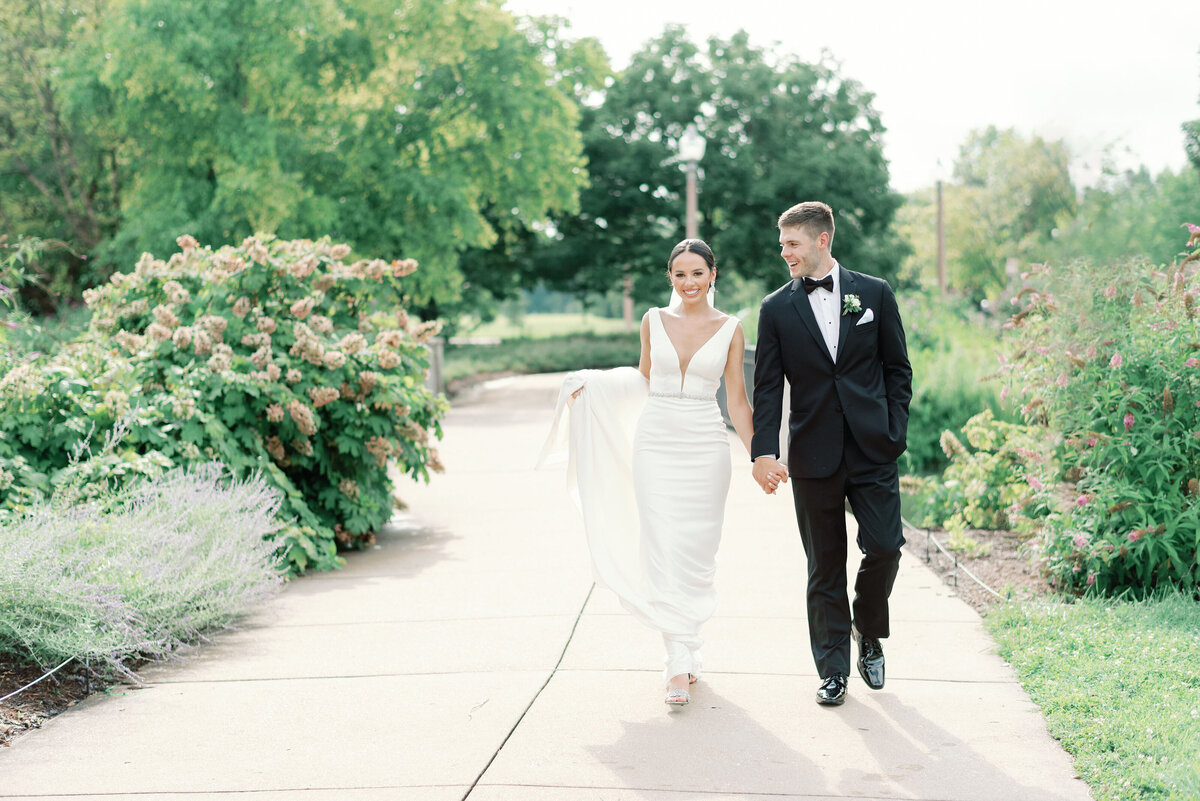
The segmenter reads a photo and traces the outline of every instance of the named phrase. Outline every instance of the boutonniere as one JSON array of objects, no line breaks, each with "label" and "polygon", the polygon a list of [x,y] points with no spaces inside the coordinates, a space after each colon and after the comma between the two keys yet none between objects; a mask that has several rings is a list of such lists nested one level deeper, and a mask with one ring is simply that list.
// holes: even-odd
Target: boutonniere
[{"label": "boutonniere", "polygon": [[843,298],[843,305],[842,314],[843,316],[854,313],[858,313],[862,311],[860,299],[856,294],[846,294]]}]

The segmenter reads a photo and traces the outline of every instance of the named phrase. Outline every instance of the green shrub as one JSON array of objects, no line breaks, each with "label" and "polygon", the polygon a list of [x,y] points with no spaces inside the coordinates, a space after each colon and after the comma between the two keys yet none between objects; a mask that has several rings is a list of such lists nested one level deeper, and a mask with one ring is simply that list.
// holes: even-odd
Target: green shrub
[{"label": "green shrub", "polygon": [[1009,417],[1001,408],[998,382],[985,380],[995,372],[1000,341],[999,335],[982,321],[972,321],[968,307],[962,301],[912,294],[899,297],[905,324],[909,355],[913,370],[913,392],[908,429],[908,448],[901,459],[901,468],[908,474],[936,474],[946,467],[948,460],[940,444],[943,431],[957,432],[971,418],[985,408],[1001,419]]},{"label": "green shrub", "polygon": [[1101,271],[1084,264],[1042,270],[1035,276],[1036,286],[1023,292],[1024,307],[1012,318],[1015,354],[1008,368],[1012,390],[1022,394],[1024,416],[1063,434],[1060,456],[1064,479],[1075,484],[1075,491],[1047,519],[1043,549],[1056,584],[1064,590],[1143,595],[1157,587],[1174,585],[1194,591],[1200,579],[1197,551],[1200,546],[1200,323],[1197,319],[1199,250],[1181,264],[1160,270],[1140,263]]},{"label": "green shrub", "polygon": [[956,530],[968,528],[1030,531],[1033,521],[1048,514],[1051,503],[1049,486],[1058,473],[1053,458],[1053,443],[1048,439],[1044,428],[1010,423],[995,419],[989,409],[969,419],[963,429],[969,448],[948,430],[942,434],[941,445],[950,462],[939,480],[917,480],[925,493],[923,525]]},{"label": "green shrub", "polygon": [[[119,448],[102,461],[89,461],[85,494],[102,492],[106,482],[156,474],[170,467],[218,459],[242,477],[258,472],[283,493],[281,545],[292,570],[325,569],[337,564],[336,547],[365,544],[393,512],[393,498],[386,463],[423,479],[439,464],[430,439],[441,436],[439,419],[446,405],[423,385],[428,366],[424,342],[437,331],[436,323],[411,324],[398,305],[401,280],[417,267],[413,261],[345,261],[350,248],[328,242],[249,237],[238,247],[202,248],[186,235],[178,240],[182,250],[165,262],[145,254],[131,274],[115,274],[107,284],[84,294],[93,314],[88,331],[57,354],[13,364],[0,383],[0,508],[20,509],[31,499],[74,477],[68,454],[94,430],[106,430],[124,418],[130,430]],[[391,328],[379,329],[369,318],[391,303]]]},{"label": "green shrub", "polygon": [[211,463],[170,471],[115,493],[100,492],[91,502],[80,503],[67,487],[50,503],[38,503],[26,513],[0,522],[0,652],[49,666],[70,658],[128,675],[131,660],[164,657],[180,644],[197,639],[204,630],[225,625],[276,590],[282,578],[268,535],[279,527],[280,493],[258,477],[234,481],[222,465]]}]

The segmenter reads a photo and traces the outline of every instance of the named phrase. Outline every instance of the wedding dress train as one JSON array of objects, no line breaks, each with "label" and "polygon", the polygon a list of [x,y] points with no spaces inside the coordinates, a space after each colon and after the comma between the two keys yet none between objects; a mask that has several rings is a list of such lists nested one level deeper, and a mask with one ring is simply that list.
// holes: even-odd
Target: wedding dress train
[{"label": "wedding dress train", "polygon": [[[660,309],[649,313],[651,367],[649,384],[635,368],[577,371],[564,379],[550,436],[543,451],[542,462],[568,440],[568,485],[581,509],[596,582],[614,591],[625,607],[646,624],[662,632],[666,649],[665,677],[701,671],[699,627],[715,612],[715,557],[720,539],[731,472],[728,432],[715,399],[737,322],[732,316],[683,364],[662,323]],[[563,431],[562,420],[570,410],[569,434]],[[586,389],[573,404],[571,395],[582,386]]]}]

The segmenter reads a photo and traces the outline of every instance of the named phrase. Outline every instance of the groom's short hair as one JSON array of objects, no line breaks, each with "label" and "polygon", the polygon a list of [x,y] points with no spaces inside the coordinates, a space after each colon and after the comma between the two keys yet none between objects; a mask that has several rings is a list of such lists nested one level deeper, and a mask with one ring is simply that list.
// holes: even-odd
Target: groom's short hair
[{"label": "groom's short hair", "polygon": [[786,227],[797,227],[806,229],[810,234],[816,235],[822,232],[828,233],[832,242],[835,230],[833,211],[829,205],[818,201],[807,201],[795,205],[788,209],[779,217],[778,226],[781,230]]}]

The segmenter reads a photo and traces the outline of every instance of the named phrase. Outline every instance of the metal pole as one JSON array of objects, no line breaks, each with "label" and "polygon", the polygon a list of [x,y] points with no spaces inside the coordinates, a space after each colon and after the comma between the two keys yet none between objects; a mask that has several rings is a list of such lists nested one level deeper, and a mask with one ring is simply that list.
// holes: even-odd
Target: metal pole
[{"label": "metal pole", "polygon": [[697,183],[697,162],[688,162],[686,173],[687,178],[686,187],[686,200],[685,237],[690,238],[698,238]]},{"label": "metal pole", "polygon": [[937,267],[938,285],[941,293],[945,294],[947,290],[946,279],[944,223],[942,182],[938,180],[936,185],[937,207]]}]

